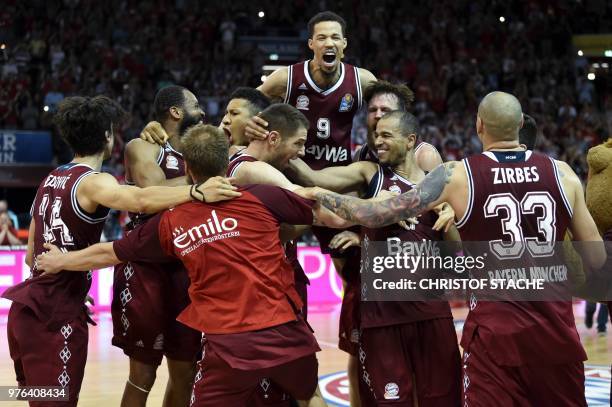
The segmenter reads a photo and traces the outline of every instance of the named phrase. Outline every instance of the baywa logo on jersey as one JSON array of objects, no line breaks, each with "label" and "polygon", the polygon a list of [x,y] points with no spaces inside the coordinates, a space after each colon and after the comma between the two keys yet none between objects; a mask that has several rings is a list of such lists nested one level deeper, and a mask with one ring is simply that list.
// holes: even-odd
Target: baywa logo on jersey
[{"label": "baywa logo on jersey", "polygon": [[296,104],[296,108],[300,110],[309,110],[309,98],[305,95],[301,95],[297,97]]},{"label": "baywa logo on jersey", "polygon": [[173,232],[173,244],[179,249],[185,249],[180,255],[186,254],[198,248],[203,244],[232,237],[239,236],[240,232],[235,230],[238,226],[238,221],[233,218],[219,218],[215,210],[213,210],[210,218],[203,223],[192,227],[185,231],[183,227],[176,227]]},{"label": "baywa logo on jersey", "polygon": [[399,399],[399,387],[396,383],[390,382],[385,385],[385,389],[384,398],[388,400],[392,400]]},{"label": "baywa logo on jersey", "polygon": [[352,95],[348,93],[343,96],[343,97],[340,104],[339,111],[340,112],[346,112],[350,111],[353,105],[354,99]]},{"label": "baywa logo on jersey", "polygon": [[177,170],[179,169],[178,167],[179,163],[177,158],[171,155],[170,155],[166,157],[166,168],[169,169]]},{"label": "baywa logo on jersey", "polygon": [[331,147],[328,145],[321,146],[315,144],[306,149],[306,154],[309,154],[313,156],[315,160],[324,160],[334,162],[343,162],[349,160],[349,154],[347,149],[343,147]]}]

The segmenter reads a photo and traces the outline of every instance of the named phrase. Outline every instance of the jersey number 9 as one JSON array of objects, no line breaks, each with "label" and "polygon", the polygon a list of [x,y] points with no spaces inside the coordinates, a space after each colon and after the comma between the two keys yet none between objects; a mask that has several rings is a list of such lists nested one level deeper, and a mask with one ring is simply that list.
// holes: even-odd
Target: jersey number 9
[{"label": "jersey number 9", "polygon": [[322,139],[326,139],[330,137],[331,131],[331,127],[330,120],[327,118],[319,118],[317,122],[317,137],[318,137]]}]

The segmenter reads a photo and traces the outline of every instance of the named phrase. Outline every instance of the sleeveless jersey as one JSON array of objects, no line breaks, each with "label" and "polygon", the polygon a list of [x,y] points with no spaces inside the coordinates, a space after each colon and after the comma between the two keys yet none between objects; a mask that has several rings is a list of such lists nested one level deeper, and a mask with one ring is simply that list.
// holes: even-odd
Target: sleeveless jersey
[{"label": "sleeveless jersey", "polygon": [[[408,323],[439,318],[452,318],[450,307],[447,301],[362,301],[361,306],[361,323],[363,328],[370,328]],[[411,230],[407,230],[396,224],[374,229],[362,227],[362,238],[372,241],[386,241],[390,238],[398,238],[402,241],[419,241],[426,240],[439,241],[443,240],[443,233],[432,229],[438,216],[431,210],[418,217],[419,224],[411,226]],[[377,197],[381,190],[388,190],[392,192],[404,193],[412,189],[415,185],[400,175],[396,173],[389,167],[378,165],[378,170],[369,183],[368,197]]]},{"label": "sleeveless jersey", "polygon": [[[39,186],[31,211],[35,227],[33,255],[34,259],[47,250],[42,245],[48,242],[57,246],[63,251],[79,250],[99,242],[102,231],[109,209],[99,206],[95,213],[89,213],[80,207],[76,194],[78,186],[84,178],[97,172],[87,165],[70,163],[57,168],[48,175]],[[4,297],[24,305],[31,309],[41,321],[46,322],[49,327],[58,327],[73,319],[85,310],[84,301],[91,284],[91,273],[73,272],[62,272],[41,278],[35,262],[31,270],[31,278],[5,291]]]},{"label": "sleeveless jersey", "polygon": [[378,164],[379,160],[377,155],[375,151],[371,150],[367,144],[363,144],[359,150],[354,158],[354,161],[370,161]]},{"label": "sleeveless jersey", "polygon": [[361,88],[358,68],[348,64],[341,63],[339,68],[341,72],[340,77],[334,86],[326,90],[320,89],[311,77],[308,68],[308,60],[288,67],[288,75],[287,90],[284,102],[296,107],[308,118],[310,124],[306,144],[306,152],[304,160],[309,166],[316,170],[332,166],[348,165],[351,161],[351,133],[353,118],[362,104]]},{"label": "sleeveless jersey", "polygon": [[[468,179],[468,205],[465,215],[456,223],[463,242],[476,241],[489,242],[490,251],[496,256],[495,267],[501,269],[533,264],[543,268],[564,263],[554,252],[552,243],[562,241],[572,217],[572,209],[562,186],[558,169],[552,158],[530,151],[523,152],[507,151],[503,152],[485,152],[462,160]],[[524,302],[516,301],[480,301],[472,294],[470,300],[470,311],[463,331],[462,346],[466,349],[476,331],[491,354],[501,365],[514,366],[537,363],[570,363],[586,359],[575,325],[571,301]],[[531,278],[529,270],[525,278]]]},{"label": "sleeveless jersey", "polygon": [[[172,147],[169,142],[162,146],[161,146],[157,157],[156,162],[162,170],[167,179],[171,179],[186,175],[185,174],[185,165],[183,155]],[[131,213],[129,213],[130,218],[137,224],[150,217],[150,215]],[[130,176],[126,175],[126,184],[131,185],[135,185],[134,181],[132,180]],[[125,167],[129,169],[129,164],[126,159]]]}]

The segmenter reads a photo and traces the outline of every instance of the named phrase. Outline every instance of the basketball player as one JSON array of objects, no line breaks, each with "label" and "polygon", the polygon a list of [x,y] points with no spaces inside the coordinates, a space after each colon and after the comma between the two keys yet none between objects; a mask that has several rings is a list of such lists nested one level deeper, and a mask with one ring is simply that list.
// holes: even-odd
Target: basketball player
[{"label": "basketball player", "polygon": [[[436,168],[414,189],[384,202],[374,203],[317,189],[307,191],[306,196],[314,196],[324,205],[347,219],[372,227],[389,224],[425,211],[444,201],[449,202],[459,219],[457,226],[463,241],[514,240],[513,247],[524,248],[523,239],[543,236],[549,242],[562,240],[567,228],[571,230],[574,240],[591,242],[589,256],[583,256],[583,262],[595,269],[601,268],[606,258],[605,249],[594,222],[586,207],[581,182],[567,163],[520,148],[518,134],[522,121],[521,105],[514,96],[503,92],[494,92],[487,95],[479,105],[476,127],[485,152],[465,159],[461,163],[449,162]],[[470,406],[513,405],[557,406],[562,405],[585,406],[583,361],[587,358],[575,327],[571,302],[481,302],[471,297],[469,314],[465,324],[461,343],[464,350],[463,397],[465,404]],[[503,259],[506,253],[496,253]]]},{"label": "basketball player", "polygon": [[[313,58],[287,67],[280,68],[271,74],[258,89],[272,100],[282,101],[295,107],[304,113],[310,124],[305,149],[304,161],[315,170],[331,166],[346,165],[351,162],[351,141],[350,136],[354,116],[362,105],[363,90],[377,79],[371,72],[342,62],[347,45],[345,20],[334,12],[326,11],[317,14],[308,21],[309,35],[308,46],[313,53]],[[322,252],[331,254],[336,270],[342,271],[345,254],[330,249],[329,242],[339,231],[330,229],[314,227],[313,232],[319,241]],[[255,116],[246,126],[246,135],[253,139],[264,139],[268,133],[267,122]]]},{"label": "basketball player", "polygon": [[139,212],[153,213],[191,200],[192,195],[208,201],[228,198],[238,195],[229,184],[225,186],[217,181],[217,186],[224,189],[189,186],[140,188],[119,185],[112,175],[99,172],[104,159],[108,158],[112,150],[114,137],[113,131],[125,113],[117,103],[104,96],[90,97],[68,97],[61,103],[55,119],[61,134],[75,153],[73,161],[54,170],[41,183],[32,207],[26,261],[31,268],[31,278],[5,291],[3,297],[13,301],[7,324],[9,348],[13,361],[18,383],[23,386],[69,386],[69,402],[53,403],[59,405],[76,406],[83,377],[87,353],[88,330],[87,325],[88,317],[83,304],[91,283],[91,274],[64,273],[50,277],[40,277],[41,271],[33,259],[44,251],[43,243],[53,243],[64,251],[77,250],[98,242],[109,208]]},{"label": "basketball player", "polygon": [[[374,162],[378,162],[375,146],[375,131],[377,123],[386,113],[397,110],[408,111],[414,97],[412,90],[405,85],[401,84],[394,84],[384,81],[378,81],[369,84],[364,91],[364,100],[367,105],[367,144],[361,147],[355,154],[355,161],[360,161],[369,160]],[[417,140],[415,147],[415,157],[418,167],[427,173],[443,162],[436,148],[432,145],[422,140]]]},{"label": "basketball player", "polygon": [[[287,67],[280,68],[271,74],[258,89],[271,99],[290,104],[303,112],[310,123],[306,144],[304,161],[313,168],[318,169],[340,165],[348,165],[351,161],[351,141],[350,136],[354,116],[362,105],[363,90],[376,79],[372,73],[365,69],[352,66],[342,62],[347,45],[345,20],[334,12],[326,11],[314,15],[308,23],[309,38],[308,47],[313,53],[313,58]],[[322,252],[331,254],[337,271],[341,271],[344,263],[344,255],[329,248],[329,242],[338,231],[322,228],[312,228],[320,244]],[[268,135],[267,123],[262,118],[254,117],[246,126],[247,137],[254,139],[263,139]]]},{"label": "basketball player", "polygon": [[[460,359],[450,307],[447,302],[359,302],[360,283],[356,285],[357,308],[360,312],[361,348],[359,355],[362,367],[362,376],[367,378],[367,385],[361,388],[361,400],[365,406],[370,395],[363,392],[373,392],[378,402],[386,401],[385,385],[391,382],[399,386],[399,393],[393,396],[396,403],[412,403],[413,397],[421,406],[436,402],[442,405],[458,405],[460,395]],[[343,192],[367,190],[365,197],[377,197],[384,190],[407,192],[426,176],[417,164],[415,147],[418,137],[417,119],[410,113],[403,111],[391,111],[380,118],[375,129],[374,144],[380,164],[369,161],[360,161],[345,167],[331,167],[317,172],[301,165],[297,181],[307,184],[324,185],[328,189]],[[372,241],[385,241],[390,238],[399,238],[403,241],[426,240],[459,240],[456,229],[448,224],[448,218],[438,220],[432,211],[419,217],[419,222],[406,230],[398,225],[378,229],[362,227],[362,236]],[[414,339],[406,342],[399,340],[402,335]],[[340,332],[347,337],[353,337],[350,332]],[[387,337],[383,346],[379,346],[383,337]],[[450,230],[445,234],[441,231],[448,226]],[[350,327],[351,323],[343,322]]]},{"label": "basketball player", "polygon": [[[284,104],[273,104],[261,112],[261,116],[268,120],[271,133],[267,140],[252,140],[246,148],[235,153],[230,158],[227,174],[233,177],[237,185],[262,184],[278,186],[293,191],[301,187],[290,182],[281,171],[286,168],[290,160],[303,156],[308,122],[302,113],[291,106]],[[297,258],[297,247],[295,242],[289,241],[285,243],[285,252],[287,260],[294,268],[295,288],[303,302],[302,315],[307,319],[307,287],[309,281]],[[265,405],[286,406],[290,405],[288,398],[279,388],[277,384],[265,378],[261,383],[255,398],[251,401],[251,405]],[[298,228],[294,236],[304,231],[304,228]]]},{"label": "basketball player", "polygon": [[[82,251],[65,254],[48,244],[49,252],[39,257],[40,266],[49,272],[65,269],[84,270],[91,266],[117,263],[122,260],[164,262],[178,257],[190,272],[191,285],[190,290],[191,304],[178,316],[183,323],[206,333],[200,370],[196,376],[191,406],[245,406],[262,377],[269,377],[300,401],[300,405],[325,406],[317,390],[317,364],[315,353],[319,348],[313,335],[296,310],[300,308],[301,301],[294,288],[291,266],[287,263],[279,238],[279,224],[283,222],[294,224],[309,224],[327,216],[321,208],[282,188],[260,185],[251,185],[242,188],[242,196],[230,205],[207,204],[199,205],[182,205],[158,215],[118,242],[95,245]],[[184,142],[187,171],[191,178],[200,182],[211,176],[226,173],[228,164],[228,141],[222,131],[212,126],[197,125],[189,130]]]},{"label": "basketball player", "polygon": [[[345,165],[351,161],[351,143],[350,136],[353,117],[362,105],[362,92],[368,84],[377,80],[371,72],[342,62],[347,44],[345,19],[332,12],[326,11],[316,14],[308,23],[309,38],[308,46],[313,52],[313,59],[278,69],[270,75],[258,89],[273,101],[281,101],[293,105],[304,113],[310,123],[306,147],[305,161],[312,167],[317,169],[337,165]],[[247,126],[246,132],[248,137],[263,139],[267,135],[266,122],[255,118]]]},{"label": "basketball player", "polygon": [[[358,303],[359,293],[359,265],[360,254],[354,247],[353,252],[334,250],[330,251],[336,269],[343,277],[345,293],[341,310],[340,321],[341,325],[339,347],[350,355],[348,365],[351,405],[358,405],[357,385],[358,381],[358,372],[356,335],[351,334],[359,329],[356,319],[358,319],[358,308],[354,309]],[[368,160],[378,164],[374,144],[374,134],[377,122],[385,113],[395,110],[407,111],[414,99],[413,93],[406,85],[394,84],[384,81],[375,81],[369,83],[365,88],[363,94],[368,110],[367,114],[368,144],[363,146],[355,155],[355,161],[361,161]],[[439,154],[434,146],[417,139],[416,154],[417,164],[425,171],[429,171],[442,162]],[[451,219],[454,214],[448,208],[442,218]],[[351,236],[350,232],[335,235],[339,237]],[[362,185],[368,186],[369,177]],[[317,237],[327,237],[318,232]],[[310,184],[324,187],[324,184]],[[359,232],[356,228],[353,232]],[[295,163],[301,161],[296,159]]]},{"label": "basketball player", "polygon": [[[115,268],[112,309],[113,323],[113,345],[121,348],[130,360],[129,377],[126,383],[122,399],[122,406],[145,406],[149,392],[155,381],[157,369],[165,354],[169,373],[164,400],[164,406],[187,405],[190,397],[197,356],[201,346],[201,333],[176,321],[176,317],[189,303],[187,291],[189,284],[188,275],[179,261],[167,264],[156,264],[122,263]],[[187,183],[182,152],[181,138],[189,127],[203,122],[204,114],[194,94],[182,86],[168,86],[159,90],[155,96],[153,110],[155,119],[165,130],[170,138],[161,146],[150,144],[140,139],[134,139],[126,145],[125,155],[126,183],[142,187],[154,185],[183,185]],[[131,213],[132,222],[126,229],[126,233],[147,219],[149,215]]]}]

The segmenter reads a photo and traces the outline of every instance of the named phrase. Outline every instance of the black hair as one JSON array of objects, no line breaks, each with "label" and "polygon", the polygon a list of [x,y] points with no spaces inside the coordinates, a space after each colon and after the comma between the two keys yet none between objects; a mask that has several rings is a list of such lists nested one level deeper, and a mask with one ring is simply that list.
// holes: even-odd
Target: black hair
[{"label": "black hair", "polygon": [[366,104],[369,104],[371,99],[378,95],[385,94],[392,94],[397,97],[399,105],[398,110],[406,111],[410,108],[411,104],[414,100],[414,93],[406,84],[394,84],[386,81],[380,80],[379,81],[371,82],[365,89],[363,95]]},{"label": "black hair", "polygon": [[185,88],[177,85],[171,85],[162,88],[157,92],[154,99],[153,114],[155,120],[161,123],[167,119],[169,112],[168,112],[171,107],[183,107],[186,99],[185,96],[185,91],[189,91]]},{"label": "black hair", "polygon": [[230,96],[230,100],[235,99],[243,99],[247,101],[249,106],[250,111],[253,116],[262,111],[266,109],[271,104],[269,100],[263,93],[256,89],[248,87],[237,87],[234,91]]},{"label": "black hair", "polygon": [[61,135],[77,156],[89,156],[103,152],[107,142],[105,131],[110,131],[112,126],[116,128],[127,115],[120,105],[115,101],[105,96],[101,96],[87,97],[75,96],[64,99],[60,104],[57,112],[54,117],[54,121],[58,128]]},{"label": "black hair", "polygon": [[537,138],[537,126],[536,122],[534,118],[524,113],[523,115],[524,121],[523,127],[519,131],[519,143],[525,145],[528,150],[534,150]]},{"label": "black hair", "polygon": [[310,39],[314,34],[314,29],[315,25],[321,22],[331,21],[340,23],[341,28],[343,37],[346,37],[346,21],[342,17],[335,13],[330,11],[324,11],[317,14],[310,19],[307,25]]}]

